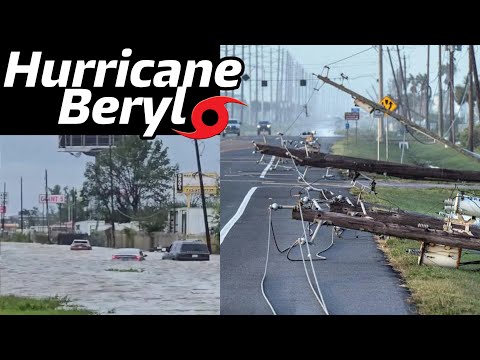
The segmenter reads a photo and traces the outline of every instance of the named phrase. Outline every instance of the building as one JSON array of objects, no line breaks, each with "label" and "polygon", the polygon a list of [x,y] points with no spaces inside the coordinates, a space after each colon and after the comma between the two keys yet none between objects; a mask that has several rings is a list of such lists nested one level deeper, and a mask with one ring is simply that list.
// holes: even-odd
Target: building
[{"label": "building", "polygon": [[[205,228],[204,221],[203,208],[191,208],[184,207],[176,209],[176,232],[187,236],[192,235],[200,235],[205,234]],[[215,218],[215,210],[212,208],[207,208],[207,217],[210,230],[211,229],[218,225],[218,221]],[[168,223],[166,228],[167,232],[173,232],[173,210],[169,214]]]}]

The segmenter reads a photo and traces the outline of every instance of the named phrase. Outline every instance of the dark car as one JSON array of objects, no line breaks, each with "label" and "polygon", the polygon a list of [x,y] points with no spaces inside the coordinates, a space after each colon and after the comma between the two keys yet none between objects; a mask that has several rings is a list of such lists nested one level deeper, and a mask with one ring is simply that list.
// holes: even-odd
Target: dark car
[{"label": "dark car", "polygon": [[260,121],[257,126],[257,134],[260,135],[263,133],[268,133],[268,135],[271,135],[271,123],[267,121]]},{"label": "dark car", "polygon": [[127,261],[131,260],[138,261],[143,261],[147,255],[148,254],[144,254],[142,250],[134,248],[121,248],[123,249],[118,249],[116,253],[112,256],[112,260],[120,260]]},{"label": "dark car", "polygon": [[74,239],[70,247],[71,250],[92,250],[92,248],[88,240],[78,239]]},{"label": "dark car", "polygon": [[229,118],[228,123],[222,135],[225,137],[226,134],[235,134],[238,136],[240,136],[240,128],[241,122],[237,119],[230,119]]},{"label": "dark car", "polygon": [[177,260],[192,261],[208,261],[210,258],[210,253],[206,244],[199,240],[194,240],[192,241],[175,241],[171,246],[169,250],[163,254],[163,259]]}]

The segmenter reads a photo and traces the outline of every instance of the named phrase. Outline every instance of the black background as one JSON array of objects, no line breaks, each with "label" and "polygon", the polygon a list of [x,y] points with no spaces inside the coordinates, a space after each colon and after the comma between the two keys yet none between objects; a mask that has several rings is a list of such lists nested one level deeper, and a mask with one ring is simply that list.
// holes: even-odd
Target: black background
[{"label": "black background", "polygon": [[[153,37],[151,42],[142,37],[137,42],[122,38],[104,38],[99,35],[91,40],[54,37],[9,37],[2,45],[0,56],[0,76],[2,91],[3,134],[95,134],[99,135],[132,134],[143,134],[147,128],[143,106],[133,106],[129,124],[118,125],[124,98],[149,97],[153,98],[153,110],[155,111],[163,97],[174,97],[155,134],[176,134],[172,128],[182,131],[193,131],[190,115],[195,105],[202,100],[220,94],[220,90],[216,85],[214,79],[214,71],[220,59],[220,45],[205,38],[190,38],[188,42],[169,39],[161,42],[161,38]],[[131,85],[129,79],[131,68],[139,60],[176,60],[183,64],[179,84],[183,82],[183,71],[188,60],[209,60],[213,62],[213,67],[210,86],[206,88],[198,87],[201,71],[200,67],[196,73],[193,86],[187,89],[182,114],[186,119],[185,125],[175,125],[171,123],[171,116],[177,88],[159,88],[155,87],[137,88]],[[92,99],[87,105],[90,110],[89,118],[82,124],[58,125],[65,89],[71,88],[76,60],[106,60],[129,60],[130,64],[125,86],[120,88],[115,88],[116,69],[107,69],[103,87],[93,87],[95,69],[85,69],[81,89],[89,89],[92,93]],[[10,88],[3,87],[9,59],[11,51],[20,51],[19,65],[30,64],[32,51],[42,51],[42,56],[35,87],[25,88],[27,74],[16,74],[14,86]],[[58,77],[62,60],[72,60],[67,88],[44,87],[41,83],[44,60],[55,60],[53,80]],[[116,116],[115,124],[107,125],[96,124],[91,117],[94,103],[102,97],[116,97],[121,107],[115,112],[106,116]],[[140,78],[152,80],[158,68],[144,68]],[[132,55],[126,59],[121,55],[124,48],[132,48]],[[77,114],[72,111],[72,116]]]}]

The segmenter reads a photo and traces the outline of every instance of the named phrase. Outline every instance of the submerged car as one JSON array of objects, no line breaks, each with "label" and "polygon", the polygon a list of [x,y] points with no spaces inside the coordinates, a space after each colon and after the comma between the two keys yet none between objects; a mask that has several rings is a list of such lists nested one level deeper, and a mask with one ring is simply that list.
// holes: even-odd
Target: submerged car
[{"label": "submerged car", "polygon": [[78,239],[74,239],[70,247],[71,250],[92,250],[92,248],[88,240]]},{"label": "submerged car", "polygon": [[210,253],[206,244],[199,240],[190,240],[188,241],[175,241],[171,246],[169,250],[165,249],[162,249],[163,255],[163,259],[177,260],[190,261],[206,261],[210,260]]},{"label": "submerged car", "polygon": [[264,133],[268,133],[268,135],[271,135],[271,123],[267,121],[260,121],[257,126],[257,135],[260,135]]},{"label": "submerged car", "polygon": [[229,118],[228,123],[224,131],[223,132],[222,136],[225,137],[226,134],[235,134],[238,136],[240,136],[240,128],[241,122],[237,119],[230,119]]},{"label": "submerged car", "polygon": [[114,255],[112,255],[112,260],[116,260],[131,261],[129,260],[138,261],[144,261],[147,255],[146,253],[145,255],[141,249],[133,248],[121,248],[123,249],[118,249]]}]

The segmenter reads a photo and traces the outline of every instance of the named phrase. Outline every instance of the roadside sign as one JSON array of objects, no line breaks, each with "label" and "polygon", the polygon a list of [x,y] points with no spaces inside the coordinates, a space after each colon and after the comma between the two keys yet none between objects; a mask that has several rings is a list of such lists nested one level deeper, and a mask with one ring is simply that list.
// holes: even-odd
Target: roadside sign
[{"label": "roadside sign", "polygon": [[384,106],[387,110],[392,111],[396,110],[398,106],[394,101],[392,98],[387,95],[380,101],[380,104]]},{"label": "roadside sign", "polygon": [[0,203],[3,204],[3,203],[7,204],[8,202],[8,192],[1,192],[0,195]]},{"label": "roadside sign", "polygon": [[[65,196],[63,195],[49,195],[48,198],[48,203],[57,204],[64,204],[65,202]],[[47,201],[45,194],[40,194],[39,197],[39,203],[43,204],[47,202],[46,199]]]},{"label": "roadside sign", "polygon": [[373,116],[375,118],[382,118],[384,117],[384,113],[380,110],[375,110]]},{"label": "roadside sign", "polygon": [[182,193],[183,191],[183,174],[181,173],[177,173],[176,176],[176,190],[178,193]]},{"label": "roadside sign", "polygon": [[5,214],[6,212],[6,206],[2,206],[4,205],[0,206],[0,214]]},{"label": "roadside sign", "polygon": [[349,128],[350,127],[348,122],[346,122],[345,127],[348,131]]},{"label": "roadside sign", "polygon": [[359,113],[360,112],[360,108],[358,107],[354,108],[351,108],[351,112],[354,113]]},{"label": "roadside sign", "polygon": [[345,112],[345,120],[349,121],[352,120],[359,120],[360,114],[357,112]]}]

